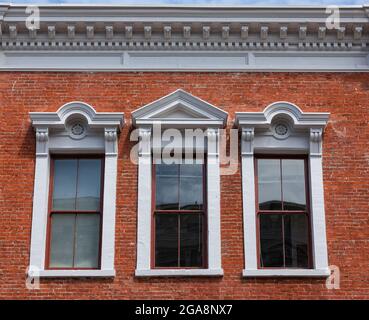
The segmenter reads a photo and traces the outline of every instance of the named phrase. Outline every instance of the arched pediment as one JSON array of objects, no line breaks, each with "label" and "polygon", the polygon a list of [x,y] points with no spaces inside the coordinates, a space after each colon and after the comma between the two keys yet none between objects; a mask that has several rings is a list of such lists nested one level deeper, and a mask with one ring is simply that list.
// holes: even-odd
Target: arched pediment
[{"label": "arched pediment", "polygon": [[66,128],[68,122],[73,121],[76,119],[80,119],[84,121],[92,128],[115,127],[122,128],[124,123],[124,113],[116,112],[96,112],[92,106],[86,103],[78,101],[74,101],[63,105],[55,112],[30,112],[30,117],[34,127]]},{"label": "arched pediment", "polygon": [[324,128],[326,125],[329,117],[329,113],[315,112],[304,112],[296,105],[292,103],[283,101],[279,101],[271,104],[266,107],[263,112],[236,112],[236,126],[264,127],[269,127],[275,119],[282,119],[291,123],[292,126],[298,128]]}]

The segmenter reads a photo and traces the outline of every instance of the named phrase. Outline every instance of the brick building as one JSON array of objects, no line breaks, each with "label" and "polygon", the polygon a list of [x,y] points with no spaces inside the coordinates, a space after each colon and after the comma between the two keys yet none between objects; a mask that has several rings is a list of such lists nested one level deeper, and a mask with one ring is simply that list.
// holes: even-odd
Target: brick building
[{"label": "brick building", "polygon": [[[87,298],[110,299],[335,299],[369,298],[368,253],[369,229],[368,183],[369,7],[361,6],[339,8],[339,26],[330,27],[325,7],[239,7],[158,7],[40,6],[40,28],[29,27],[27,18],[37,16],[37,9],[14,5],[1,5],[0,98],[1,139],[0,298],[46,299]],[[176,160],[182,160],[182,154],[201,154],[204,161],[193,163],[156,161],[160,151],[171,146]],[[192,129],[202,131],[203,139],[191,147],[185,132]],[[339,281],[339,288],[328,289],[325,282],[331,271]],[[223,159],[229,152],[237,164],[232,171]],[[28,284],[30,279],[40,280],[38,288]],[[179,139],[167,140],[178,133]],[[159,123],[159,137],[154,133]]]}]

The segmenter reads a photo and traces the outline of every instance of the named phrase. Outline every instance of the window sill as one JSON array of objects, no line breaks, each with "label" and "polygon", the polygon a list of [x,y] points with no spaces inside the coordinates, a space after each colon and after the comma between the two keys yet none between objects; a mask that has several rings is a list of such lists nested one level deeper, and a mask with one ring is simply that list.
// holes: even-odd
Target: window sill
[{"label": "window sill", "polygon": [[157,269],[141,270],[137,270],[136,268],[135,275],[137,277],[177,277],[186,276],[184,277],[191,276],[219,277],[223,276],[223,269]]},{"label": "window sill", "polygon": [[[39,276],[44,278],[49,277],[115,277],[115,270],[40,270],[38,273]],[[37,272],[33,271],[33,276],[37,275]]]},{"label": "window sill", "polygon": [[244,269],[242,273],[243,277],[329,277],[330,273],[329,269],[266,269],[250,270]]}]

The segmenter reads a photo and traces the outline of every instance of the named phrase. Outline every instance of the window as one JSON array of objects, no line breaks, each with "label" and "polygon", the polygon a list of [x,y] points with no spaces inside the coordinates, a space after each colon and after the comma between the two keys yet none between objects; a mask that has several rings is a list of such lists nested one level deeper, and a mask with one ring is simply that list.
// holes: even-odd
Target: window
[{"label": "window", "polygon": [[298,158],[259,158],[256,159],[257,187],[257,220],[259,228],[259,264],[261,268],[273,267],[284,268],[310,268],[309,221],[309,212],[307,198],[306,159]]},{"label": "window", "polygon": [[49,217],[49,255],[47,261],[47,267],[51,269],[56,269],[60,268],[65,269],[71,268],[80,269],[94,269],[99,268],[100,255],[102,200],[102,159],[98,158],[53,158],[52,175],[51,205]]},{"label": "window", "polygon": [[[117,165],[118,157],[118,135],[124,125],[124,113],[96,112],[92,106],[82,102],[71,102],[64,105],[56,112],[31,112],[30,117],[35,130],[36,146],[31,242],[28,274],[32,276],[49,277],[114,277],[115,229]],[[96,153],[100,156],[88,156]]]},{"label": "window", "polygon": [[204,267],[205,261],[204,252],[205,235],[204,228],[205,224],[204,187],[204,169],[202,164],[155,164],[155,189],[154,222],[154,259],[153,266],[157,268],[196,268]]},{"label": "window", "polygon": [[327,249],[324,200],[323,171],[323,133],[328,121],[329,113],[304,112],[297,106],[290,102],[274,102],[261,112],[237,112],[235,121],[241,132],[242,187],[243,201],[244,248],[245,255],[243,277],[325,277],[330,274]]},{"label": "window", "polygon": [[[227,113],[212,105],[180,89],[132,112],[132,123],[137,128],[138,154],[137,253],[135,276],[141,277],[190,277],[195,276],[216,277],[224,275],[221,265],[220,181],[219,129],[225,127],[227,122]],[[157,162],[165,147],[165,151],[174,150],[176,161],[181,155],[200,154],[206,156],[206,165],[188,164],[165,165]],[[201,134],[201,138],[194,136],[193,130]],[[169,159],[163,154],[163,158]]]}]

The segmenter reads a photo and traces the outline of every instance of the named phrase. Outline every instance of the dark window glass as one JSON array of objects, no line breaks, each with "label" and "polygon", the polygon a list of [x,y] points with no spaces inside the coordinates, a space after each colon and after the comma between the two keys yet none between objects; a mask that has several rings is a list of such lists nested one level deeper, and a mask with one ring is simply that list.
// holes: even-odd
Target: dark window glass
[{"label": "dark window glass", "polygon": [[202,266],[202,220],[202,216],[198,214],[181,214],[180,217],[180,265],[183,267],[198,267]]},{"label": "dark window glass", "polygon": [[272,214],[260,214],[260,248],[261,253],[260,262],[262,267],[279,267],[302,268],[308,268],[308,223],[306,215],[302,214],[294,214],[284,215],[280,214],[276,215]]},{"label": "dark window glass", "polygon": [[280,159],[258,159],[258,187],[259,209],[262,210],[282,210],[281,184],[280,163]]},{"label": "dark window glass", "polygon": [[155,263],[157,267],[178,267],[178,218],[176,214],[157,214],[155,218]]},{"label": "dark window glass", "polygon": [[306,201],[305,178],[305,171],[304,160],[298,159],[282,159],[282,180],[283,200],[284,210],[306,210]]},{"label": "dark window glass", "polygon": [[157,164],[155,170],[156,175],[155,207],[154,217],[155,219],[155,267],[199,267],[203,266],[204,260],[203,253],[204,203],[203,195],[204,189],[203,168],[203,164]]},{"label": "dark window glass", "polygon": [[258,159],[257,164],[259,205],[258,210],[260,246],[259,250],[261,267],[305,268],[309,268],[309,216],[306,195],[306,161],[303,159],[290,159],[276,158],[274,159]]},{"label": "dark window glass", "polygon": [[261,214],[259,218],[260,226],[260,235],[261,267],[280,267],[284,265],[283,241],[282,220],[282,215],[266,214]]},{"label": "dark window glass", "polygon": [[299,268],[308,268],[308,220],[306,215],[302,214],[293,214],[284,216],[284,229],[285,241],[286,267]]}]

